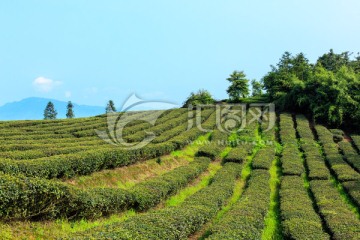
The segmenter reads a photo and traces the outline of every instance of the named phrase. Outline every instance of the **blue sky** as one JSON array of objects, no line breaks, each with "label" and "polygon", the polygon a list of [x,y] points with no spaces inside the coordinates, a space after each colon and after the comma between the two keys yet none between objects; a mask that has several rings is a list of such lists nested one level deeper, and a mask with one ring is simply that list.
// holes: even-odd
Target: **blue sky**
[{"label": "blue sky", "polygon": [[154,0],[150,1],[106,0],[102,1],[86,0],[0,0],[0,105],[32,96],[69,100],[81,104],[102,106],[111,98],[118,106],[133,92],[148,100],[165,100],[181,104],[190,92],[203,88],[208,90],[218,99],[226,98],[227,76],[234,70],[244,70],[250,79],[259,79],[270,70],[269,64],[276,64],[284,51],[295,53],[302,51],[312,62],[331,48],[336,52],[347,51],[360,52],[360,1],[356,0],[275,1],[205,0]]}]

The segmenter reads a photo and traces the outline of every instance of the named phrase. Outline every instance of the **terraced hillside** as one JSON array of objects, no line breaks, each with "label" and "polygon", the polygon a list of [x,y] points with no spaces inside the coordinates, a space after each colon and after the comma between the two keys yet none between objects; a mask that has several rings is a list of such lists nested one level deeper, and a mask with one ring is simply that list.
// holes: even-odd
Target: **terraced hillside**
[{"label": "terraced hillside", "polygon": [[[209,107],[201,111],[201,116],[186,109],[124,113],[127,123],[124,129],[108,128],[109,121],[118,127],[122,125],[122,115],[109,120],[104,116],[69,120],[0,122],[0,239],[360,239],[360,137],[355,135],[334,143],[333,133],[323,126],[311,124],[304,116],[284,113],[277,116],[277,126],[267,131],[269,117],[260,108],[252,107],[247,111],[245,128],[238,123],[234,132],[230,133],[219,130],[229,117],[226,111],[217,112],[214,108]],[[122,139],[130,146],[140,143],[150,135],[155,137],[150,143],[140,148],[130,148],[120,143]],[[104,131],[108,141],[101,139],[94,130]],[[262,117],[262,122],[254,120],[254,114]]]}]

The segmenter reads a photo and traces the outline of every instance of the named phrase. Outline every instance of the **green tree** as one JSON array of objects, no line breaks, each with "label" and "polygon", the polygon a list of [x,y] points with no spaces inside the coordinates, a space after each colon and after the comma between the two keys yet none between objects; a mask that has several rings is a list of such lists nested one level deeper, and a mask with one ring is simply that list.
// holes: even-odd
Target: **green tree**
[{"label": "green tree", "polygon": [[347,125],[347,127],[360,126],[360,58],[359,54],[353,61],[349,59],[350,55],[348,51],[337,55],[331,49],[330,52],[321,56],[315,64],[310,64],[303,54],[301,53],[293,57],[289,52],[284,53],[276,67],[272,66],[272,70],[263,78],[264,87],[269,95],[271,101],[276,103],[277,109],[281,110],[298,111],[310,114],[316,121],[328,124],[336,127]]},{"label": "green tree", "polygon": [[264,93],[262,91],[263,87],[262,83],[257,81],[255,79],[251,81],[252,90],[252,94],[253,98],[255,96],[260,96]]},{"label": "green tree", "polygon": [[357,75],[358,74],[360,73],[360,53],[357,53],[357,55],[354,60],[353,59],[350,63],[350,66],[354,71]]},{"label": "green tree", "polygon": [[296,56],[292,56],[289,52],[285,52],[280,59],[280,60],[276,67],[271,65],[272,70],[268,74],[264,76],[262,80],[265,88],[269,94],[270,100],[275,102],[280,109],[286,109],[290,107],[294,110],[299,106],[294,103],[298,100],[303,102],[303,100],[301,95],[304,89],[306,81],[310,78],[311,74],[312,65],[308,61],[303,53],[297,54]]},{"label": "green tree", "polygon": [[314,70],[313,76],[307,84],[304,94],[308,98],[309,108],[311,111],[315,120],[327,123],[331,125],[338,126],[343,125],[345,118],[353,122],[360,122],[357,119],[357,114],[360,110],[360,100],[359,96],[360,90],[360,83],[359,79],[355,74],[353,70],[345,66],[343,66],[335,73],[324,68],[321,64],[317,64]]},{"label": "green tree", "polygon": [[67,110],[66,117],[69,119],[71,119],[75,117],[73,110],[73,106],[74,107],[71,101],[69,101],[67,105]]},{"label": "green tree", "polygon": [[201,89],[196,93],[192,92],[189,97],[188,97],[184,103],[183,107],[187,107],[190,105],[194,106],[198,105],[207,104],[213,104],[215,101],[212,96],[207,90]]},{"label": "green tree", "polygon": [[55,109],[54,104],[50,101],[49,101],[44,111],[44,119],[47,120],[52,119],[56,119],[57,115],[57,111]]},{"label": "green tree", "polygon": [[319,63],[326,69],[330,71],[335,72],[339,70],[342,66],[349,66],[350,64],[350,55],[352,55],[348,52],[349,51],[338,54],[334,53],[333,49],[330,49],[329,53],[327,53],[318,58],[317,63]]},{"label": "green tree", "polygon": [[109,113],[116,112],[116,110],[114,102],[111,100],[110,99],[106,107],[106,113]]},{"label": "green tree", "polygon": [[246,77],[245,73],[242,71],[234,71],[227,80],[230,82],[230,86],[228,87],[227,92],[231,101],[238,101],[241,99],[239,98],[244,98],[248,97],[249,93],[249,81]]}]

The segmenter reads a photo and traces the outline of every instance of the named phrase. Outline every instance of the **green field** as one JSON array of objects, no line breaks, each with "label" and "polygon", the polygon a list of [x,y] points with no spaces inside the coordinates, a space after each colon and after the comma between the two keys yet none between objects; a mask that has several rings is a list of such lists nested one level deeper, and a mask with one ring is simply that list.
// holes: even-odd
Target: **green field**
[{"label": "green field", "polygon": [[[140,149],[129,149],[123,146],[109,144],[97,136],[96,130],[107,131],[107,116],[62,120],[24,121],[0,122],[0,239],[254,239],[360,239],[360,136],[352,135],[334,143],[334,134],[324,126],[312,124],[305,116],[288,113],[278,114],[275,127],[266,132],[268,122],[250,121],[252,117],[249,111],[246,117],[248,123],[242,131],[227,133],[220,131],[217,125],[215,108],[207,107],[198,120],[203,128],[213,130],[206,133],[194,125],[188,130],[188,121],[195,121],[195,114],[189,114],[188,109],[177,109],[167,110],[157,119],[158,111],[144,111],[125,113],[129,122],[123,130],[122,137],[129,143],[140,143],[151,131],[156,137],[152,142]],[[156,119],[156,124],[152,125],[139,119]],[[225,114],[221,119],[226,120]]]}]

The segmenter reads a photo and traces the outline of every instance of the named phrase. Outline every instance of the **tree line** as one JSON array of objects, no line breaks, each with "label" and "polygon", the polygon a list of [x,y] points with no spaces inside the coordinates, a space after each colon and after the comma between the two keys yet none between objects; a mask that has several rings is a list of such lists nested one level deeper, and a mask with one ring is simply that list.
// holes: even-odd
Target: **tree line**
[{"label": "tree line", "polygon": [[[325,123],[333,127],[345,126],[349,127],[354,126],[360,126],[360,57],[359,52],[356,56],[348,51],[337,54],[332,49],[328,52],[319,57],[315,63],[310,63],[303,53],[293,55],[286,51],[275,66],[271,64],[271,70],[259,81],[254,80],[250,81],[243,71],[235,71],[226,79],[230,84],[227,90],[229,98],[222,101],[235,103],[239,102],[260,101],[274,102],[278,110],[283,111],[300,112],[309,115],[317,122]],[[192,92],[184,103],[184,107],[191,105],[204,104],[210,104],[215,102],[211,94],[206,90],[200,90],[196,93]],[[250,96],[250,85],[251,84],[252,93]]]},{"label": "tree line", "polygon": [[[57,111],[55,108],[54,104],[50,101],[49,101],[46,106],[44,112],[44,119],[46,120],[50,120],[57,119]],[[69,119],[75,118],[75,114],[73,109],[74,107],[74,106],[70,100],[67,105],[67,109],[66,118]],[[114,102],[111,100],[109,100],[105,109],[105,112],[108,113],[116,112],[116,108]]]}]

